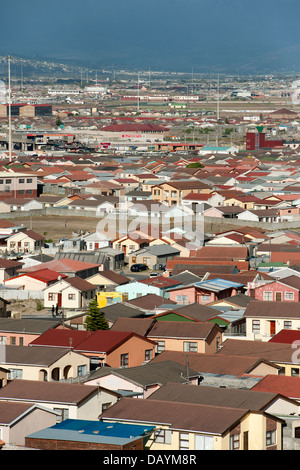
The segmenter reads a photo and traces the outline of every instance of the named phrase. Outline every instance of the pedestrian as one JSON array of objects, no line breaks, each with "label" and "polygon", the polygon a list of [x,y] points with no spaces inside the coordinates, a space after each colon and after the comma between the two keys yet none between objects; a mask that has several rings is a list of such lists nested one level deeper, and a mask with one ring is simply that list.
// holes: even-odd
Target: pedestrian
[{"label": "pedestrian", "polygon": [[57,316],[58,314],[58,304],[56,304],[56,307],[55,312]]},{"label": "pedestrian", "polygon": [[53,304],[52,307],[52,315],[54,318],[55,315],[54,314],[55,308]]}]

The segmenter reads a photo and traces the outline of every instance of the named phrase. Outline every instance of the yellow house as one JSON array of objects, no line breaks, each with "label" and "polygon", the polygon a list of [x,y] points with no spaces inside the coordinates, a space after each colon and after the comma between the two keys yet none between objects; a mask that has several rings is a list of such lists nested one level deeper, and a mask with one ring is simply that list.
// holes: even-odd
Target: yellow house
[{"label": "yellow house", "polygon": [[[262,411],[252,411],[242,408],[229,407],[151,399],[124,398],[102,414],[101,419],[105,421],[116,422],[137,423],[145,425],[155,423],[156,427],[146,445],[146,450],[164,451],[223,450],[282,450],[282,428],[285,422],[278,418]],[[196,459],[195,455],[189,454],[191,459]],[[194,464],[198,462],[192,460],[188,463]],[[194,385],[186,385],[186,387],[198,387]],[[157,463],[161,463],[158,459]]]},{"label": "yellow house", "polygon": [[152,199],[161,203],[164,203],[170,206],[174,204],[180,204],[182,200],[187,194],[194,193],[199,193],[208,194],[212,191],[209,186],[199,180],[190,180],[188,181],[171,181],[152,186]]},{"label": "yellow house", "polygon": [[101,308],[117,303],[123,302],[127,300],[128,300],[128,294],[120,292],[112,291],[114,292],[97,292],[97,301],[99,308]]}]

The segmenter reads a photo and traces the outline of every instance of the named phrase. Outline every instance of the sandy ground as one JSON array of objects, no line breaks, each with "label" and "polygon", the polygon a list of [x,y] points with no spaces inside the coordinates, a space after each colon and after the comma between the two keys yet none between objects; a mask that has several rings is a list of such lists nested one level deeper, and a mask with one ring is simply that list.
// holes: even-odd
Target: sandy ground
[{"label": "sandy ground", "polygon": [[18,319],[20,317],[17,315],[26,316],[37,316],[44,317],[42,316],[48,317],[51,315],[51,311],[47,308],[43,308],[40,310],[37,309],[37,301],[35,300],[24,300],[20,301],[11,301],[11,304],[7,306],[7,311],[11,311],[12,317],[15,313]]},{"label": "sandy ground", "polygon": [[48,216],[31,216],[33,217],[16,218],[12,220],[17,224],[23,224],[28,228],[44,236],[48,239],[52,239],[55,243],[61,238],[66,238],[73,237],[73,231],[78,233],[81,229],[84,232],[95,232],[99,218],[79,217],[70,217]]}]

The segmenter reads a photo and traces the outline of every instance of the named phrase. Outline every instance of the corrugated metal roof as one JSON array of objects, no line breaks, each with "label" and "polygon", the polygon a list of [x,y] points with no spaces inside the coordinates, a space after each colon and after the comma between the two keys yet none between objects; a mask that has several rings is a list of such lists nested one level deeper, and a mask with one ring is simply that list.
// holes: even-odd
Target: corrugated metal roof
[{"label": "corrugated metal roof", "polygon": [[93,421],[73,419],[67,419],[53,426],[31,434],[26,437],[38,439],[69,440],[67,441],[87,442],[124,445],[148,434],[154,429],[154,426],[114,423],[110,423],[99,421]]}]

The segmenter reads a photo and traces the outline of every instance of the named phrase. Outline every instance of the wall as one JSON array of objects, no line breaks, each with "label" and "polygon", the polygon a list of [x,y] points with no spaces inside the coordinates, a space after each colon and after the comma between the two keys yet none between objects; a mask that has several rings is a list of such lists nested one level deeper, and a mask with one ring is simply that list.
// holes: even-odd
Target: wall
[{"label": "wall", "polygon": [[145,350],[152,350],[152,359],[155,355],[155,345],[145,339],[141,339],[137,337],[132,337],[123,344],[109,354],[108,355],[106,363],[111,367],[120,367],[120,356],[123,354],[129,354],[128,367],[133,367],[142,365],[145,361]]}]

